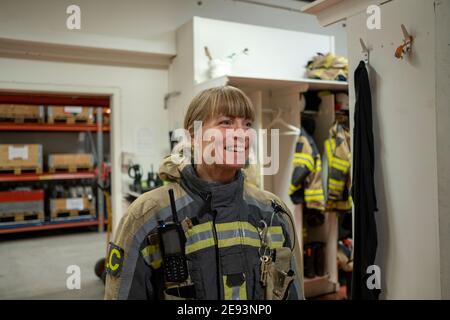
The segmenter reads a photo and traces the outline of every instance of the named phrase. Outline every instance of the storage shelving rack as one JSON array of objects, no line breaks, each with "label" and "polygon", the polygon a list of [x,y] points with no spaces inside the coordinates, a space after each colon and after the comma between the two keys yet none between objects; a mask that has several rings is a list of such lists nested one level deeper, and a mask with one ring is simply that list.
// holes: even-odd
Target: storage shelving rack
[{"label": "storage shelving rack", "polygon": [[[3,132],[71,132],[78,133],[83,132],[96,135],[97,166],[94,170],[75,172],[55,172],[57,173],[44,172],[40,174],[23,172],[20,174],[6,173],[0,172],[0,184],[20,182],[35,182],[73,180],[85,180],[90,179],[95,180],[102,185],[102,167],[104,151],[103,133],[110,133],[110,125],[103,123],[103,115],[105,111],[109,109],[109,97],[103,96],[57,95],[47,93],[6,93],[2,92],[0,95],[0,103],[5,104],[17,104],[52,105],[79,105],[92,106],[95,111],[96,122],[93,124],[75,123],[77,124],[56,123],[52,124],[46,123],[24,123],[0,122],[0,138]],[[31,222],[17,221],[17,223],[9,223],[2,226],[0,223],[0,234],[4,234],[42,230],[58,229],[91,226],[97,226],[99,231],[103,230],[106,223],[104,205],[104,197],[101,189],[97,187],[96,206],[97,215],[93,218],[72,219],[65,221],[53,221]]]}]

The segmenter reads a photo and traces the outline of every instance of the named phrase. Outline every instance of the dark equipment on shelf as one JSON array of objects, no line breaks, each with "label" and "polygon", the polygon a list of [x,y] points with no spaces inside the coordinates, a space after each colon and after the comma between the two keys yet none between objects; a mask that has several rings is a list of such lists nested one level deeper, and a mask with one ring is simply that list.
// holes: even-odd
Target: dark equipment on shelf
[{"label": "dark equipment on shelf", "polygon": [[169,189],[169,194],[172,212],[173,222],[167,223],[159,220],[158,233],[160,239],[162,258],[163,256],[163,266],[165,278],[167,282],[181,283],[187,280],[188,274],[187,264],[184,250],[185,238],[184,233],[178,219],[174,197],[173,189]]},{"label": "dark equipment on shelf", "polygon": [[130,190],[134,191],[132,192],[142,193],[142,185],[141,187],[142,174],[141,169],[139,164],[134,164],[129,166],[128,173],[129,177],[133,179],[133,183],[134,184],[130,185]]},{"label": "dark equipment on shelf", "polygon": [[147,183],[147,188],[150,190],[157,188],[163,185],[163,181],[160,178],[158,174],[153,171],[153,165],[151,165],[151,170],[152,171],[148,172]]},{"label": "dark equipment on shelf", "polygon": [[312,242],[304,245],[304,276],[307,278],[321,277],[325,275],[325,244],[322,242]]},{"label": "dark equipment on shelf", "polygon": [[307,278],[314,278],[315,276],[314,265],[314,261],[313,248],[311,244],[305,244],[304,247],[304,276]]},{"label": "dark equipment on shelf", "polygon": [[141,166],[138,164],[131,164],[128,170],[129,177],[133,179],[133,183],[130,186],[130,190],[132,194],[127,197],[130,202],[134,201],[137,196],[143,193],[147,192],[163,185],[163,181],[159,178],[158,174],[154,173],[152,164],[151,169],[148,173],[146,182],[147,184],[145,187],[142,183],[143,174],[141,170]]},{"label": "dark equipment on shelf", "polygon": [[321,211],[313,209],[306,208],[304,209],[305,215],[305,219],[308,226],[313,227],[317,227],[323,225],[325,221],[325,217],[323,213]]},{"label": "dark equipment on shelf", "polygon": [[319,111],[320,103],[321,105],[322,100],[319,96],[319,92],[317,91],[308,91],[304,93],[301,94],[304,96],[305,102],[305,111],[315,111],[315,112]]}]

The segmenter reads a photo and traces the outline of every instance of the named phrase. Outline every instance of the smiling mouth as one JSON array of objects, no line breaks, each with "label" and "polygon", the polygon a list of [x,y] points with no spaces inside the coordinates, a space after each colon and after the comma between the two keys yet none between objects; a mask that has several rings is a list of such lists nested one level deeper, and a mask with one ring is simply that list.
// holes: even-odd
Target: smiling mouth
[{"label": "smiling mouth", "polygon": [[247,151],[248,148],[247,148],[240,146],[230,146],[225,148],[224,149],[228,152],[232,152],[241,153]]}]

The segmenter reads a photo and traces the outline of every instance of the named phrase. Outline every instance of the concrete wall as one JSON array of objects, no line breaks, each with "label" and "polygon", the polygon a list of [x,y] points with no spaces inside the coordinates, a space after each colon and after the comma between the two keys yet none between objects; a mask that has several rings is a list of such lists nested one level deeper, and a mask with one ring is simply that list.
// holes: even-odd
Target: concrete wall
[{"label": "concrete wall", "polygon": [[[436,68],[441,68],[435,59],[435,14],[433,1],[411,0],[395,0],[381,6],[382,22],[382,29],[370,31],[366,27],[367,14],[363,12],[347,19],[350,68],[352,73],[361,59],[360,37],[373,49],[370,54],[370,73],[372,92],[375,147],[375,174],[379,211],[376,215],[379,243],[376,262],[381,268],[382,299],[439,299],[441,295],[439,234],[445,229],[447,240],[449,227],[439,226],[438,185],[438,149],[436,145],[436,120],[443,111],[447,120],[443,120],[448,128],[448,111],[444,111],[444,95],[440,97],[442,110],[436,109]],[[402,22],[415,38],[411,57],[404,60],[397,60],[394,56],[395,49],[400,45],[403,38],[400,26]],[[353,73],[349,83],[352,115],[355,100]],[[448,134],[444,136],[441,131],[440,143],[447,146],[444,152],[448,157]],[[448,189],[448,178],[439,178],[443,184],[447,180],[447,185],[441,185],[442,197]],[[448,71],[440,76],[443,82],[445,74],[448,95]],[[448,167],[448,161],[439,163],[441,167]],[[441,208],[445,207],[447,200],[442,200]],[[442,30],[448,38],[448,28]],[[448,209],[444,216],[448,221]],[[442,132],[444,123],[438,127]]]}]

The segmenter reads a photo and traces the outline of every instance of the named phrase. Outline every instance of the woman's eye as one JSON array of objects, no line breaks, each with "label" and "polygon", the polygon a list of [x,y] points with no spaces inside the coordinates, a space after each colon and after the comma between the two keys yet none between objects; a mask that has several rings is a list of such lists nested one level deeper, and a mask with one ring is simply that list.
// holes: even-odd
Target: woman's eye
[{"label": "woman's eye", "polygon": [[251,123],[253,122],[247,122],[246,125],[248,128],[251,128],[253,124]]},{"label": "woman's eye", "polygon": [[232,123],[232,121],[230,120],[222,120],[221,122],[220,120],[220,125],[231,125]]}]

